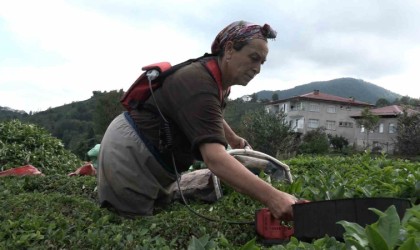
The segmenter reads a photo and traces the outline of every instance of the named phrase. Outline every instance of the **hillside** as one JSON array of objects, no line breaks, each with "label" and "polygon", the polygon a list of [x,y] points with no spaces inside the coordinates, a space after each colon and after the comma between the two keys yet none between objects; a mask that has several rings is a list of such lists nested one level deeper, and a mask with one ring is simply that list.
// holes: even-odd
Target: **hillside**
[{"label": "hillside", "polygon": [[[122,89],[118,91],[105,92],[95,91],[90,99],[53,108],[40,112],[28,114],[22,111],[14,110],[7,107],[0,107],[0,122],[13,119],[21,120],[22,122],[35,124],[45,128],[54,136],[62,140],[66,148],[70,150],[82,159],[86,158],[86,152],[97,143],[100,143],[102,136],[106,128],[112,119],[124,109],[119,103],[119,99],[123,93]],[[375,104],[378,99],[385,98],[391,103],[401,96],[385,89],[364,81],[350,78],[342,78],[329,81],[321,82],[314,82],[283,91],[261,91],[255,94],[259,100],[271,100],[273,93],[277,93],[280,99],[288,98],[293,96],[307,93],[317,89],[325,93],[345,97],[353,96],[358,100],[370,103]],[[245,103],[240,100],[231,100],[227,106],[225,113],[225,118],[234,130],[238,129],[241,118],[246,112],[258,107],[262,103],[250,102]]]},{"label": "hillside", "polygon": [[18,110],[15,110],[8,107],[1,107],[0,105],[0,121],[3,120],[17,119],[21,119],[27,116],[28,115],[26,112]]},{"label": "hillside", "polygon": [[279,99],[285,99],[293,96],[305,94],[311,92],[316,89],[321,91],[321,92],[346,98],[349,97],[353,97],[357,100],[370,103],[375,104],[378,99],[382,98],[387,99],[390,103],[394,102],[397,98],[401,98],[401,95],[395,93],[371,83],[359,79],[349,78],[341,78],[328,81],[319,81],[297,86],[291,89],[274,91],[263,91],[257,92],[258,99],[266,99],[271,100],[274,93],[277,93]]},{"label": "hillside", "polygon": [[122,94],[122,90],[107,92],[93,91],[92,97],[86,100],[63,105],[58,107],[48,109],[44,111],[31,114],[5,107],[0,107],[0,122],[15,119],[17,119],[25,123],[35,124],[48,130],[52,136],[59,138],[65,146],[82,159],[87,159],[86,153],[96,144],[100,142],[102,136],[106,128],[112,119],[124,109],[119,103],[119,99]]}]

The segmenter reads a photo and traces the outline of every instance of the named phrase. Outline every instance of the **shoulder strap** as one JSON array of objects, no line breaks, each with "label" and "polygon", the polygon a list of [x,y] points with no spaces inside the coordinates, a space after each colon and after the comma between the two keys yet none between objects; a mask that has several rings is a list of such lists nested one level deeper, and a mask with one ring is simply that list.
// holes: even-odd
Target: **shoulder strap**
[{"label": "shoulder strap", "polygon": [[[220,69],[217,60],[213,54],[206,53],[202,56],[197,58],[191,59],[188,60],[179,64],[173,66],[167,70],[166,71],[162,71],[161,76],[160,74],[159,79],[165,79],[165,78],[179,69],[193,62],[201,61],[205,67],[211,75],[216,82],[218,88],[220,101],[223,102],[224,97],[223,94],[222,78]],[[230,92],[230,88],[226,91]]]},{"label": "shoulder strap", "polygon": [[203,56],[185,61],[181,63],[175,65],[171,67],[167,70],[162,72],[159,76],[158,79],[161,80],[165,79],[165,78],[179,69],[194,62],[199,61],[206,58],[213,56],[212,54],[205,53]]},{"label": "shoulder strap", "polygon": [[[219,97],[222,103],[223,99],[223,92],[221,78],[221,73],[216,60],[212,54],[205,53],[203,56],[197,58],[191,59],[173,66],[172,67],[170,63],[166,62],[157,63],[145,66],[141,69],[146,71],[137,78],[137,79],[124,94],[120,100],[123,106],[128,110],[136,109],[150,97],[150,93],[161,86],[165,78],[181,68],[194,62],[200,61],[205,67],[209,72],[216,82],[219,92]],[[158,75],[150,84],[147,77],[147,71],[154,69],[160,71]],[[152,89],[149,88],[151,84]]]},{"label": "shoulder strap", "polygon": [[[209,72],[213,78],[216,82],[218,88],[220,101],[223,102],[223,97],[224,99],[223,93],[222,78],[220,69],[216,59],[214,58],[210,58],[212,59],[207,60],[203,63],[205,67]],[[230,91],[230,87],[227,91],[229,92]]]}]

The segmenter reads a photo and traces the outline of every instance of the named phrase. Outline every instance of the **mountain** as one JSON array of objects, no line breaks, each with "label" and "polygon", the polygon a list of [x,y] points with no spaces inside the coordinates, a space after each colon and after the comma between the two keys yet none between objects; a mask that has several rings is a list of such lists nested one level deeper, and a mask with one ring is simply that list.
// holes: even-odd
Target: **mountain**
[{"label": "mountain", "polygon": [[353,97],[357,100],[373,104],[375,104],[379,98],[383,98],[387,100],[391,103],[397,99],[401,98],[401,95],[395,93],[371,83],[359,79],[349,78],[340,78],[328,81],[319,81],[297,86],[293,88],[285,90],[269,91],[265,90],[256,93],[259,99],[261,100],[265,99],[272,100],[273,94],[277,94],[280,100],[308,93],[318,89],[321,92],[346,98]]},{"label": "mountain", "polygon": [[12,109],[8,107],[4,107],[0,106],[0,122],[1,120],[16,119],[20,119],[28,115],[25,111],[18,110]]}]

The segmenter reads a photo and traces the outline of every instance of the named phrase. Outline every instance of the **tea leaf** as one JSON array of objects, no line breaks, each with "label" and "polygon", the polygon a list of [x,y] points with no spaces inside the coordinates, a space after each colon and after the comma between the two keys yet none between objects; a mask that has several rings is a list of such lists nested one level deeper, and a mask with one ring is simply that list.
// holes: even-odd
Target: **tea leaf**
[{"label": "tea leaf", "polygon": [[379,210],[375,209],[369,209],[374,211],[378,214],[381,214],[379,220],[371,226],[378,230],[378,232],[385,240],[389,248],[393,248],[396,244],[398,240],[401,227],[400,223],[400,219],[397,212],[396,208],[393,204],[383,213],[379,213]]},{"label": "tea leaf", "polygon": [[389,247],[386,241],[383,237],[378,231],[377,229],[370,225],[369,224],[366,228],[366,235],[368,239],[369,243],[369,246],[374,250],[384,250],[389,249],[387,250],[393,249]]}]

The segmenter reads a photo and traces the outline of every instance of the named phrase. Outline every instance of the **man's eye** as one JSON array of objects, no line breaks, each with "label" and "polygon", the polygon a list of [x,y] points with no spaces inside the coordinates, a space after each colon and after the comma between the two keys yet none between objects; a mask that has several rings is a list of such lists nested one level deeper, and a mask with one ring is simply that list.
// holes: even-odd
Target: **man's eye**
[{"label": "man's eye", "polygon": [[260,61],[260,57],[256,56],[251,56],[251,60],[255,62],[256,62]]}]

